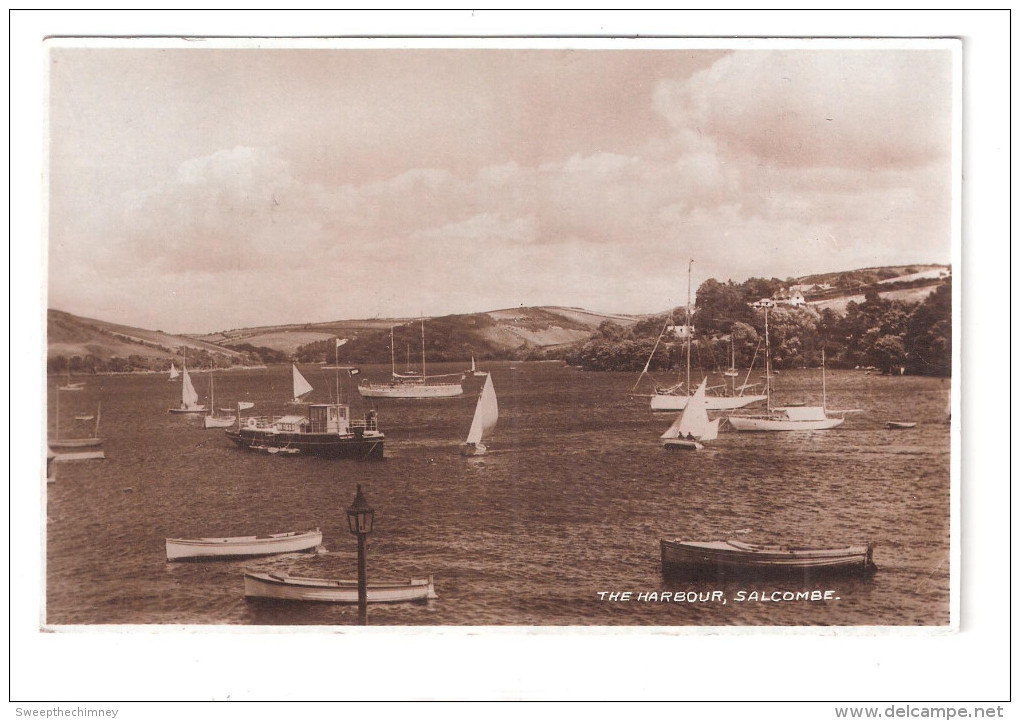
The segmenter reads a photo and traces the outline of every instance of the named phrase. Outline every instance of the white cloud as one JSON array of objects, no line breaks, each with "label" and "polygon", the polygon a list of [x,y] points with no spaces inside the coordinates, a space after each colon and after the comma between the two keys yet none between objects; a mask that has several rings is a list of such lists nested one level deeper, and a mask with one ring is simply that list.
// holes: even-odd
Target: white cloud
[{"label": "white cloud", "polygon": [[917,165],[945,155],[949,147],[950,59],[949,51],[800,51],[732,53],[686,80],[661,81],[656,90],[655,107],[677,128],[713,136],[733,154],[750,153],[764,161],[787,166],[897,167]]}]

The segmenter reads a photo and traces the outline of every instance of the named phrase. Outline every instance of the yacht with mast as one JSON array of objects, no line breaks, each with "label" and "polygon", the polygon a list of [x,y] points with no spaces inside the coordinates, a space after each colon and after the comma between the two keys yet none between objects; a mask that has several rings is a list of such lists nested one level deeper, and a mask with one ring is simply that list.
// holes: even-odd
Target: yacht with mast
[{"label": "yacht with mast", "polygon": [[[688,267],[688,280],[686,318],[684,329],[686,371],[685,378],[672,387],[664,389],[656,389],[656,393],[650,398],[650,408],[654,411],[680,411],[686,409],[689,398],[693,395],[691,384],[691,345],[694,332],[692,318],[691,295],[691,269],[694,261],[690,259]],[[743,394],[748,387],[746,380],[744,385],[734,388],[734,395],[705,395],[706,411],[734,410],[766,399],[765,395]],[[674,326],[667,324],[663,329],[634,388],[636,389],[644,375],[648,373],[652,358],[664,334]]]},{"label": "yacht with mast", "polygon": [[[762,415],[730,415],[727,420],[736,431],[798,431],[827,430],[841,425],[846,418],[831,416],[826,409],[825,362],[824,348],[822,352],[822,406],[781,406],[773,407],[771,402],[772,382],[771,356],[769,338],[768,312],[775,304],[770,300],[756,302],[753,306],[764,309],[765,319],[765,344],[767,413]],[[838,411],[844,413],[857,411]]]},{"label": "yacht with mast", "polygon": [[391,355],[391,380],[383,383],[366,381],[358,385],[358,390],[362,397],[381,398],[409,398],[420,399],[439,398],[459,396],[463,394],[463,373],[434,376],[426,376],[424,318],[421,323],[422,370],[421,374],[397,373],[395,368],[393,328],[390,329],[391,339],[390,345]]}]

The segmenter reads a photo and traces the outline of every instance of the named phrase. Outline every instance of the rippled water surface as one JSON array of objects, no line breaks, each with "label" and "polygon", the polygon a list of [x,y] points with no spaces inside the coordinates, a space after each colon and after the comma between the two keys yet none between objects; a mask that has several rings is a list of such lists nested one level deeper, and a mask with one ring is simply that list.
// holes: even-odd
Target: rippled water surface
[{"label": "rippled water surface", "polygon": [[[369,623],[403,625],[941,625],[949,623],[950,432],[945,420],[948,380],[829,372],[828,407],[865,409],[836,430],[809,433],[739,434],[724,426],[716,443],[699,453],[665,453],[657,440],[673,417],[649,412],[646,400],[627,397],[634,375],[581,372],[553,363],[490,364],[501,415],[486,456],[464,459],[457,450],[467,432],[481,378],[467,378],[464,397],[429,401],[380,400],[375,403],[387,442],[384,462],[363,462],[259,455],[236,449],[219,430],[202,429],[199,419],[165,412],[179,403],[179,387],[158,374],[90,377],[86,392],[60,395],[62,420],[101,404],[105,461],[59,464],[56,482],[47,485],[47,622],[54,624],[351,624],[357,611],[349,606],[244,601],[242,575],[244,568],[277,569],[300,575],[352,578],[356,575],[356,541],[347,531],[345,512],[359,482],[376,512],[375,530],[368,540],[368,580],[435,576],[438,601],[369,607]],[[737,591],[802,589],[792,583],[685,583],[660,576],[659,538],[710,540],[735,536],[749,542],[830,545],[875,541],[878,573],[866,580],[829,579],[810,588],[836,591],[838,602],[736,603]],[[325,533],[321,552],[203,563],[166,563],[164,538],[263,534],[318,527]],[[217,374],[217,406],[252,399],[264,410],[289,396],[289,366]],[[600,600],[599,591],[642,592],[722,590],[727,604]],[[818,371],[795,371],[779,376],[776,401],[821,402]],[[330,373],[305,367],[316,400],[326,400]],[[917,421],[911,430],[887,431],[886,420]],[[208,377],[195,373],[195,385],[204,396]],[[370,407],[356,397],[355,414]],[[372,368],[368,375],[382,377],[388,369]]]}]

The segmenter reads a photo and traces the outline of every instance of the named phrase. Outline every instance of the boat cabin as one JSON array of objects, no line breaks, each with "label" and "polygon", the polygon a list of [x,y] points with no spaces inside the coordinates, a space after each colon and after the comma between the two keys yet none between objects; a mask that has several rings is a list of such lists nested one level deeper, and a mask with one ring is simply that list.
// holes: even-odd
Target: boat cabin
[{"label": "boat cabin", "polygon": [[317,404],[308,406],[308,413],[307,422],[309,426],[308,431],[314,433],[334,433],[345,434],[349,432],[350,423],[348,412],[348,406],[340,404]]},{"label": "boat cabin", "polygon": [[274,429],[279,432],[288,432],[293,433],[305,431],[308,421],[305,417],[297,415],[287,415],[276,420],[273,424]]},{"label": "boat cabin", "polygon": [[785,407],[778,407],[774,410],[785,413],[788,419],[792,421],[817,421],[828,420],[824,408],[816,406],[787,406]]}]

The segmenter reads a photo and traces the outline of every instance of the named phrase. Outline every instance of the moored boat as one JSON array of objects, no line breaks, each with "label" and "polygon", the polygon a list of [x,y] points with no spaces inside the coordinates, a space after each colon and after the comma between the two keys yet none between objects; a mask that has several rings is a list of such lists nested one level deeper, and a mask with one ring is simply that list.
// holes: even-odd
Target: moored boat
[{"label": "moored boat", "polygon": [[386,382],[375,382],[365,381],[358,385],[358,390],[362,397],[384,398],[433,399],[459,396],[463,394],[463,374],[454,374],[438,376],[427,376],[425,368],[425,350],[424,319],[421,325],[422,359],[422,374],[402,374],[395,371],[393,328],[390,329],[391,337],[390,347],[391,351],[391,379]]},{"label": "moored boat", "polygon": [[768,317],[769,310],[774,304],[770,301],[763,301],[753,304],[764,310],[765,328],[765,340],[766,390],[767,412],[759,415],[730,415],[727,420],[736,431],[774,432],[783,431],[806,431],[827,430],[840,426],[846,418],[840,416],[833,416],[829,413],[849,413],[860,412],[855,410],[827,411],[826,404],[825,352],[822,348],[822,406],[807,406],[802,403],[773,407],[771,398],[772,388],[771,378],[774,373],[771,368],[771,356]]},{"label": "moored boat", "polygon": [[[686,373],[685,378],[679,378],[676,384],[668,388],[656,388],[650,399],[650,410],[655,411],[681,411],[686,409],[689,399],[693,394],[691,390],[691,345],[694,332],[690,293],[691,289],[691,271],[693,260],[688,264],[688,290],[685,326],[683,328],[684,349]],[[718,395],[706,393],[706,410],[719,411],[741,408],[766,399],[764,395],[743,394],[745,390],[752,387],[745,382],[738,390],[735,386],[731,395]],[[651,361],[665,333],[677,333],[671,319],[663,328],[643,369],[631,391],[633,395],[650,368]],[[732,367],[723,375],[735,377],[738,371]]]},{"label": "moored boat", "polygon": [[253,536],[190,539],[174,538],[166,538],[166,555],[168,561],[192,558],[226,558],[251,557],[302,551],[313,549],[322,543],[322,533],[318,529],[312,531],[271,534],[265,537]]},{"label": "moored boat", "polygon": [[65,462],[87,460],[101,460],[106,458],[104,450],[86,451],[63,453],[55,454],[51,461],[55,462]]},{"label": "moored boat", "polygon": [[[66,438],[60,438],[60,390],[59,388],[56,395],[55,414],[55,438],[48,440],[48,446],[53,449],[66,449],[95,447],[102,444],[102,439],[98,436],[98,432],[101,416],[101,402],[97,408],[92,436],[88,437]],[[88,419],[92,419],[93,415],[88,415]]]},{"label": "moored boat", "polygon": [[367,459],[382,459],[385,435],[379,431],[375,411],[368,411],[362,419],[349,418],[350,407],[345,404],[309,404],[305,415],[293,414],[279,417],[263,416],[239,417],[238,428],[225,430],[226,436],[241,448],[273,454],[282,453],[286,454],[297,453],[338,458]]},{"label": "moored boat", "polygon": [[210,410],[209,415],[204,416],[204,426],[206,429],[215,428],[226,428],[232,426],[237,420],[237,415],[226,415],[216,416],[212,414],[215,407],[214,384],[213,374],[210,372],[210,397],[209,406]]},{"label": "moored boat", "polygon": [[899,430],[906,429],[910,429],[916,427],[917,423],[915,422],[887,421],[886,425],[888,429]]},{"label": "moored boat", "polygon": [[660,539],[662,571],[666,575],[675,575],[690,578],[743,577],[762,576],[844,574],[869,574],[876,570],[873,558],[873,543],[834,548],[799,548],[779,546],[761,546],[733,540],[717,541],[687,541]]},{"label": "moored boat", "polygon": [[[356,604],[358,600],[358,584],[356,580],[330,579],[301,577],[275,572],[249,572],[244,573],[245,597],[250,598]],[[437,598],[433,579],[430,575],[427,579],[411,579],[406,582],[376,582],[367,584],[367,602],[372,603],[392,603],[418,601],[422,602]]]}]

